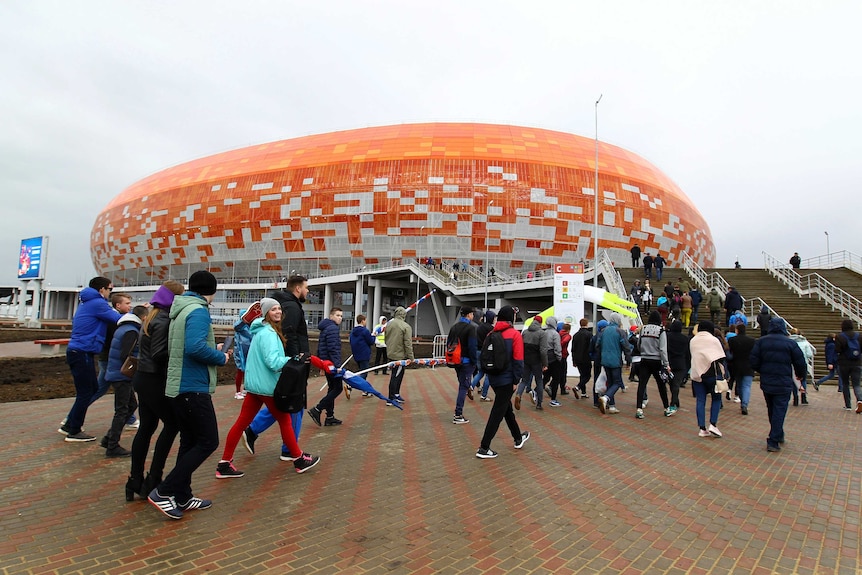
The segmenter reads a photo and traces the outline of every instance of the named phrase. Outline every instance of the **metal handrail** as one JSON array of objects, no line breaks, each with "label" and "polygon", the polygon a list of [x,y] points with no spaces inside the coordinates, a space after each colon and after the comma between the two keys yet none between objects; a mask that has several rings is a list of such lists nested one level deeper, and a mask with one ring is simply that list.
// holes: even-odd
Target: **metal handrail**
[{"label": "metal handrail", "polygon": [[715,272],[708,273],[686,252],[682,252],[682,266],[689,276],[693,278],[696,284],[698,284],[704,292],[708,292],[713,286],[717,288],[722,297],[728,292],[730,285],[719,273]]},{"label": "metal handrail", "polygon": [[862,302],[858,299],[844,290],[836,286],[817,273],[811,273],[803,276],[789,265],[781,262],[763,251],[764,266],[767,271],[786,285],[800,296],[816,297],[824,302],[836,311],[858,323],[862,323]]},{"label": "metal handrail", "polygon": [[803,268],[810,269],[832,269],[845,267],[857,273],[862,274],[862,257],[846,250],[833,252],[823,255],[805,259],[801,264]]}]

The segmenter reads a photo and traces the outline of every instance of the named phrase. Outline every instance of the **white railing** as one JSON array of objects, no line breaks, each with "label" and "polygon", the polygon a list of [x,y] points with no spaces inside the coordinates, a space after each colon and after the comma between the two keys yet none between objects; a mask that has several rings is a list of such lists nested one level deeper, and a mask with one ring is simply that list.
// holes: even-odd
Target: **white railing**
[{"label": "white railing", "polygon": [[[632,298],[620,274],[616,269],[613,262],[606,251],[602,251],[597,268],[604,278],[607,291],[613,293],[632,302]],[[639,326],[643,325],[642,319],[639,312],[634,319],[634,323]]]},{"label": "white railing", "polygon": [[836,286],[818,274],[813,273],[803,276],[789,265],[781,262],[763,251],[765,269],[772,275],[788,286],[800,296],[817,297],[836,311],[858,323],[862,323],[862,302],[858,299],[844,290]]},{"label": "white railing", "polygon": [[757,320],[757,317],[760,313],[762,307],[765,306],[772,317],[778,316],[784,319],[788,331],[792,330],[794,327],[786,318],[777,312],[763,300],[761,298],[757,297],[744,302],[743,307],[743,312],[749,320],[749,324],[752,328],[759,327]]},{"label": "white railing", "polygon": [[824,269],[832,269],[845,267],[857,273],[862,274],[862,257],[846,250],[833,252],[823,255],[805,259],[801,264],[803,268]]},{"label": "white railing", "polygon": [[716,287],[722,296],[729,290],[730,284],[717,272],[708,273],[692,258],[686,252],[682,252],[682,267],[695,282],[700,286],[704,293],[708,292],[712,287]]}]

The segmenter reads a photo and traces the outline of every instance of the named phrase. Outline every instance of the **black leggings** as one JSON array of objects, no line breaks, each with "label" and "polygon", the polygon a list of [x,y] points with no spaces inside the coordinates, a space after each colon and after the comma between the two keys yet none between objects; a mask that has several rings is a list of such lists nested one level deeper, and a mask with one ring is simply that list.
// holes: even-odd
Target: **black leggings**
[{"label": "black leggings", "polygon": [[138,395],[140,425],[132,443],[131,468],[130,475],[134,478],[143,478],[146,457],[149,450],[151,441],[160,421],[165,424],[157,439],[150,468],[150,475],[159,481],[162,477],[166,461],[178,432],[174,413],[170,399],[165,396],[165,377],[152,373],[136,372],[132,383]]}]

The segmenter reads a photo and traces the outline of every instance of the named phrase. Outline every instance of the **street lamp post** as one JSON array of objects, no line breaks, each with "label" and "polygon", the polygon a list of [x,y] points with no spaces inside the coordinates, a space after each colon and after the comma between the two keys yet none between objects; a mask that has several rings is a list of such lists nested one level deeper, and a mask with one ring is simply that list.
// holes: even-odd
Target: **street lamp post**
[{"label": "street lamp post", "polygon": [[[416,281],[417,285],[416,292],[416,301],[418,302],[420,295],[420,278],[418,269],[422,267],[421,257],[417,268]],[[419,304],[417,303],[415,308],[414,325],[414,336],[418,338],[418,326],[419,308]],[[420,227],[420,243],[423,236],[425,226]]]},{"label": "street lamp post", "polygon": [[831,263],[831,255],[829,241],[829,236],[828,231],[824,231],[826,238],[827,255],[827,259],[828,263]]},{"label": "street lamp post", "polygon": [[485,287],[484,294],[484,309],[488,310],[488,287],[489,267],[488,263],[489,257],[489,226],[490,208],[495,201],[491,200],[486,209],[486,256],[484,264]]},{"label": "street lamp post", "polygon": [[[598,222],[599,212],[599,193],[598,170],[599,152],[598,129],[598,106],[602,97],[601,93],[595,104],[595,163],[594,186],[594,228],[593,232],[594,248],[594,264],[593,268],[594,282],[594,287],[598,288],[598,256],[599,242],[598,234],[599,226]],[[597,323],[597,304],[593,303],[593,322],[594,330]]]}]

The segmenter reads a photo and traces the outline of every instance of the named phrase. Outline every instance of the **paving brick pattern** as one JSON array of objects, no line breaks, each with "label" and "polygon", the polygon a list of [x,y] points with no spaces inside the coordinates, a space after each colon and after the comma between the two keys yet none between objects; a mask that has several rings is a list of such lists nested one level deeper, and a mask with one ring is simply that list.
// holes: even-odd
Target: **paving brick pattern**
[{"label": "paving brick pattern", "polygon": [[[402,391],[407,400],[403,413],[374,398],[338,398],[336,414],[344,420],[344,426],[318,428],[306,417],[300,444],[323,459],[317,467],[301,476],[279,458],[279,438],[275,428],[260,438],[255,457],[239,447],[234,463],[247,474],[241,479],[215,480],[218,451],[194,477],[195,494],[215,500],[212,509],[189,511],[181,521],[170,521],[145,502],[125,503],[123,495],[129,460],[107,460],[96,444],[66,444],[55,428],[72,403],[66,399],[0,405],[4,441],[0,447],[0,571],[4,573],[310,573],[496,573],[709,574],[742,573],[857,574],[862,563],[860,520],[860,415],[843,410],[834,386],[811,393],[811,406],[790,408],[785,449],[776,455],[765,452],[766,414],[756,388],[748,417],[739,414],[738,404],[726,404],[719,421],[723,439],[698,439],[690,388],[682,390],[683,409],[673,418],[663,418],[657,391],[651,382],[652,401],[643,420],[634,419],[635,389],[618,394],[619,415],[602,415],[587,401],[564,396],[562,407],[536,412],[527,400],[517,417],[533,437],[519,452],[503,425],[492,446],[501,453],[496,460],[474,458],[491,403],[466,402],[467,426],[451,424],[456,386],[454,371],[442,368],[408,370]],[[240,408],[230,388],[220,387],[215,397],[222,441]],[[98,437],[108,427],[112,406],[103,399],[91,410],[85,427]],[[381,375],[370,379],[381,390],[388,378]],[[321,379],[310,382],[316,399]]]}]

